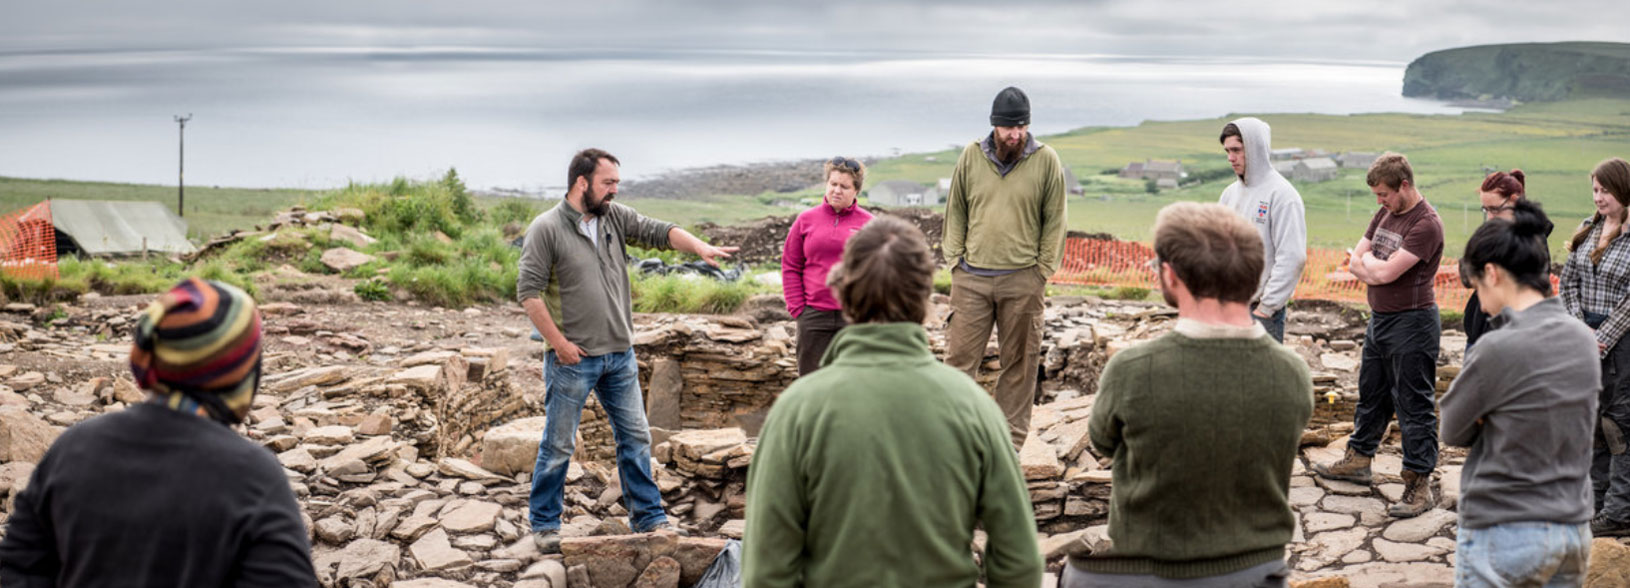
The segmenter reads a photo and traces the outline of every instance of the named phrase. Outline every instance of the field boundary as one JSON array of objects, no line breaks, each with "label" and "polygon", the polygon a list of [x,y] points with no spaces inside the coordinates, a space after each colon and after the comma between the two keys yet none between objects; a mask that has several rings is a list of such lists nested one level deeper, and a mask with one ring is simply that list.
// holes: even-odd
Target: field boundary
[{"label": "field boundary", "polygon": [[[1066,240],[1064,257],[1059,270],[1048,281],[1061,284],[1158,289],[1159,285],[1151,264],[1155,256],[1152,246],[1143,243],[1070,237]],[[1367,287],[1346,270],[1346,251],[1309,249],[1307,261],[1293,296],[1294,300],[1318,300],[1367,304]],[[1445,257],[1441,260],[1434,282],[1434,291],[1439,309],[1457,310],[1463,308],[1473,291],[1460,284],[1457,259]]]}]

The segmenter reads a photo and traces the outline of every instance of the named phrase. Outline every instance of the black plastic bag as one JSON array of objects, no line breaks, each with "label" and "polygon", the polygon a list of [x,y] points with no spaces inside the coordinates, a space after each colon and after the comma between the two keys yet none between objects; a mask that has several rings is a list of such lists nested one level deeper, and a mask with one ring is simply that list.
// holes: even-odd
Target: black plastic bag
[{"label": "black plastic bag", "polygon": [[742,584],[741,573],[741,542],[733,539],[728,541],[726,545],[716,557],[693,588],[741,588]]}]

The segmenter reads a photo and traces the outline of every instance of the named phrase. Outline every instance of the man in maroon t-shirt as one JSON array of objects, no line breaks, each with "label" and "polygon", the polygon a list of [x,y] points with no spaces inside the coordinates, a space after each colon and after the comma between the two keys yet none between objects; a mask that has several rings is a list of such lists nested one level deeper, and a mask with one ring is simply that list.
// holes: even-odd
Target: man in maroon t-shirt
[{"label": "man in maroon t-shirt", "polygon": [[1366,179],[1380,206],[1359,244],[1351,252],[1350,272],[1368,286],[1367,296],[1372,313],[1366,332],[1359,378],[1359,401],[1355,411],[1355,425],[1344,458],[1332,464],[1313,464],[1314,472],[1323,477],[1367,484],[1371,482],[1370,462],[1395,412],[1402,432],[1404,495],[1388,509],[1391,516],[1414,517],[1436,506],[1429,480],[1437,461],[1437,421],[1434,398],[1436,360],[1439,350],[1440,325],[1433,285],[1443,248],[1443,226],[1437,212],[1416,189],[1411,168],[1405,156],[1388,152],[1374,161]]}]

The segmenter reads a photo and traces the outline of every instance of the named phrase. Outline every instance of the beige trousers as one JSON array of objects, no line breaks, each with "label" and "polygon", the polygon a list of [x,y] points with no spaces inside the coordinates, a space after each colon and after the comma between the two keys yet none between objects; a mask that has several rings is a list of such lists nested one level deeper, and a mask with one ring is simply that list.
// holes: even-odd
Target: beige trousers
[{"label": "beige trousers", "polygon": [[952,309],[946,336],[946,364],[976,378],[993,325],[997,330],[1000,366],[993,395],[1008,421],[1011,438],[1016,451],[1022,446],[1028,434],[1037,385],[1046,278],[1038,267],[1033,266],[1010,274],[993,277],[978,276],[957,268],[953,269],[951,301]]}]

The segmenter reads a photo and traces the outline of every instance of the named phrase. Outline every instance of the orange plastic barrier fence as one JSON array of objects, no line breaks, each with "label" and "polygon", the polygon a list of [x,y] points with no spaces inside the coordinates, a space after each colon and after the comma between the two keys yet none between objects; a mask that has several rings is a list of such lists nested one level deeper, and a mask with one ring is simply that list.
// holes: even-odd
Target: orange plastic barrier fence
[{"label": "orange plastic barrier fence", "polygon": [[[1150,264],[1154,257],[1153,247],[1142,243],[1075,238],[1066,239],[1064,257],[1059,270],[1049,280],[1054,283],[1102,286],[1126,286],[1158,289],[1157,279]],[[1367,304],[1366,286],[1344,268],[1346,251],[1311,250],[1293,298],[1300,300],[1327,300]],[[1459,279],[1458,260],[1445,258],[1441,261],[1435,280],[1435,294],[1439,308],[1457,310],[1463,308],[1472,291],[1462,286]]]},{"label": "orange plastic barrier fence", "polygon": [[58,277],[55,237],[49,202],[42,202],[31,207],[17,211],[0,218],[0,273],[12,278],[37,279],[54,279]]}]

